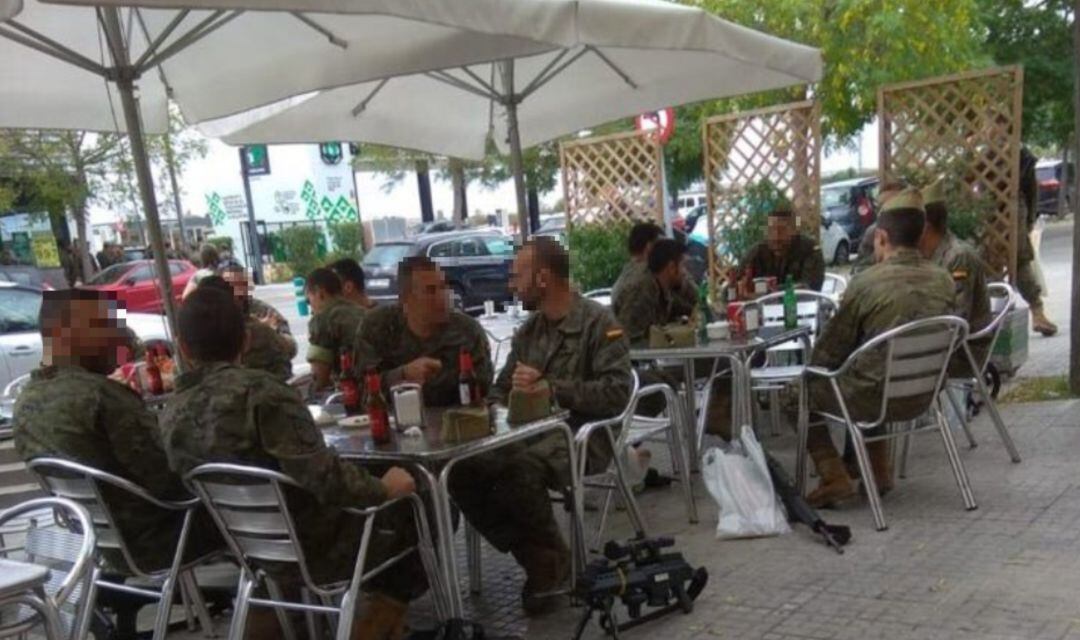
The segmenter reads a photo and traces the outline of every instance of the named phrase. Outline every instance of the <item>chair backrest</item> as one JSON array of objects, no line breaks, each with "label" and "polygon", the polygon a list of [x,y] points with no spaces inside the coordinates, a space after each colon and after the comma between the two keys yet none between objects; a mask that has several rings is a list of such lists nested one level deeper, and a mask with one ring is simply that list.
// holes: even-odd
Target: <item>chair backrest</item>
[{"label": "chair backrest", "polygon": [[840,297],[847,288],[848,282],[845,277],[837,274],[830,273],[826,273],[821,292],[836,299]]},{"label": "chair backrest", "polygon": [[31,378],[30,374],[24,374],[14,379],[5,386],[2,393],[3,398],[12,400],[16,399],[22,390],[30,380]]},{"label": "chair backrest", "polygon": [[850,355],[843,368],[873,354],[884,354],[883,368],[881,407],[878,418],[872,425],[880,424],[888,419],[890,402],[915,398],[925,398],[925,407],[910,408],[916,413],[922,413],[928,410],[940,392],[947,376],[948,364],[952,355],[967,336],[967,322],[955,316],[937,316],[907,323],[879,335],[864,344]]},{"label": "chair backrest", "polygon": [[307,587],[318,593],[324,591],[312,581],[285,495],[285,486],[301,490],[295,480],[282,473],[257,467],[219,463],[203,464],[189,472],[185,478],[208,510],[235,557],[245,568],[254,573],[251,562],[270,561],[295,565]]},{"label": "chair backrest", "polygon": [[985,327],[974,333],[969,334],[968,338],[969,342],[981,341],[989,338],[986,350],[981,362],[976,362],[980,372],[985,371],[1008,316],[1016,307],[1018,294],[1011,286],[1005,283],[996,282],[988,284],[988,294],[991,302],[992,320]]},{"label": "chair backrest", "polygon": [[[836,303],[832,298],[816,291],[799,289],[795,291],[797,302],[797,311],[798,325],[811,328],[810,344],[814,343],[826,321],[836,313]],[[784,325],[783,292],[774,292],[757,299],[753,302],[761,309],[761,326],[779,327]],[[803,343],[796,340],[770,348],[769,351],[791,351],[803,348]]]},{"label": "chair backrest", "polygon": [[[7,558],[46,567],[51,571],[43,590],[50,603],[57,611],[68,635],[73,638],[84,638],[93,604],[94,581],[98,575],[95,560],[96,536],[90,515],[84,507],[73,501],[64,498],[44,497],[21,503],[0,512],[0,529],[8,530],[21,521],[23,541],[18,547],[20,554],[6,553]],[[29,610],[23,610],[13,616],[1,615],[0,626],[9,626],[14,622],[28,618]]]},{"label": "chair backrest", "polygon": [[[132,575],[148,577],[158,575],[161,570],[147,570],[140,566],[131,553],[122,531],[118,527],[102,491],[119,491],[144,503],[147,510],[182,511],[187,503],[169,503],[156,498],[140,486],[128,480],[89,466],[58,458],[35,458],[28,463],[29,470],[36,475],[43,489],[53,496],[70,500],[80,505],[88,512],[96,534],[96,544],[99,549],[117,551],[127,564],[127,569]],[[162,543],[179,544],[178,539]],[[125,567],[114,567],[121,570]]]}]

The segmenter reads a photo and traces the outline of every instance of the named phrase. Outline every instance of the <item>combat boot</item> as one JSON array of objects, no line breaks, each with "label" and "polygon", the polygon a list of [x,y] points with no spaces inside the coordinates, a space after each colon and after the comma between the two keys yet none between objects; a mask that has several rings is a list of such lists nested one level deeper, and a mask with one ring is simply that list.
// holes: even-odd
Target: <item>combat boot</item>
[{"label": "combat boot", "polygon": [[1055,336],[1058,331],[1058,327],[1046,317],[1043,306],[1031,306],[1032,329],[1045,337]]},{"label": "combat boot", "polygon": [[834,506],[855,496],[855,487],[846,469],[843,461],[833,445],[826,426],[822,425],[811,426],[808,432],[808,451],[821,479],[818,487],[807,496],[807,502],[811,507],[818,508]]},{"label": "combat boot", "polygon": [[866,444],[870,464],[879,496],[884,496],[894,488],[889,442],[883,440],[870,442]]},{"label": "combat boot", "polygon": [[402,640],[405,636],[405,618],[407,610],[407,604],[385,595],[376,593],[369,596],[367,605],[362,614],[354,620],[351,637],[354,640]]},{"label": "combat boot", "polygon": [[530,543],[512,551],[513,556],[526,572],[526,579],[522,592],[522,605],[526,615],[535,616],[551,613],[567,603],[566,593],[558,593],[565,589],[570,573],[570,553],[560,538],[555,546]]}]

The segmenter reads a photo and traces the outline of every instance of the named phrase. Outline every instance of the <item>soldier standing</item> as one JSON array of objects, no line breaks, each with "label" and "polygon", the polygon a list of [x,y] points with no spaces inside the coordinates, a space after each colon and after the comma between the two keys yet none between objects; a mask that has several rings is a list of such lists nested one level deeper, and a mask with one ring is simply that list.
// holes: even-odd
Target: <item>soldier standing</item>
[{"label": "soldier standing", "polygon": [[[632,378],[627,339],[608,309],[572,291],[569,279],[569,257],[559,243],[547,237],[534,237],[526,242],[515,257],[510,286],[526,308],[534,312],[515,333],[507,362],[498,376],[490,398],[506,404],[513,388],[532,393],[547,389],[559,407],[570,412],[569,424],[575,430],[586,422],[619,415],[628,405]],[[555,521],[548,491],[564,491],[570,482],[569,454],[562,436],[552,434],[532,443],[477,460],[475,464],[460,467],[450,478],[451,493],[467,519],[498,550],[511,553],[527,573],[521,601],[530,616],[550,611],[560,603],[560,596],[554,594],[569,577],[570,554]],[[589,469],[604,469],[611,458],[610,445],[598,437],[589,444]]]},{"label": "soldier standing", "polygon": [[773,277],[781,286],[790,275],[797,288],[820,291],[824,282],[825,270],[824,258],[818,243],[796,231],[794,213],[786,204],[775,208],[768,214],[767,238],[758,244],[742,259],[741,267],[744,272],[748,269],[752,270],[754,277]]},{"label": "soldier standing", "polygon": [[311,305],[313,315],[309,323],[309,343],[307,359],[311,366],[314,389],[321,389],[333,385],[332,376],[340,373],[340,358],[342,353],[352,354],[356,335],[364,318],[365,310],[359,306],[348,301],[342,296],[342,284],[335,272],[327,268],[317,268],[307,276],[305,288],[306,296]]},{"label": "soldier standing", "polygon": [[287,321],[275,308],[250,296],[250,283],[246,271],[240,265],[230,264],[222,268],[222,277],[231,287],[235,298],[245,315],[248,335],[247,346],[242,355],[241,364],[246,367],[267,371],[282,381],[288,380],[292,374],[291,359],[297,355],[298,348]]},{"label": "soldier standing", "polygon": [[[810,365],[833,370],[842,365],[850,354],[865,342],[890,329],[918,319],[954,313],[954,282],[946,271],[924,259],[916,250],[925,224],[921,198],[917,190],[907,189],[888,199],[883,205],[874,234],[874,251],[877,263],[853,279],[835,316],[826,324],[810,358]],[[840,413],[837,401],[827,379],[812,378],[808,388],[811,424],[807,448],[821,479],[820,484],[807,498],[812,507],[824,507],[855,496],[854,483],[832,441],[825,423],[814,420],[814,412]],[[838,382],[853,420],[875,420],[880,412],[884,362],[879,357],[860,359]],[[866,443],[879,492],[887,491],[893,486],[886,441]],[[925,406],[925,396],[890,401],[888,421],[914,420],[911,407]]]},{"label": "soldier standing", "polygon": [[[368,507],[415,492],[414,479],[401,468],[393,467],[377,479],[360,466],[343,461],[325,443],[308,410],[294,390],[266,372],[236,366],[245,338],[245,317],[230,295],[215,287],[201,287],[191,294],[179,311],[178,326],[181,350],[193,367],[179,376],[175,393],[165,407],[160,421],[170,468],[183,475],[204,463],[229,462],[276,469],[292,477],[311,495],[288,500],[313,580],[319,584],[351,578],[364,520],[340,510],[344,507]],[[417,554],[412,554],[367,584],[372,591],[369,604],[353,626],[353,638],[402,638],[407,603],[427,590],[425,576]],[[368,561],[374,567],[416,542],[409,509],[403,504],[385,513],[386,522],[372,538]],[[264,609],[251,616],[246,638],[280,637],[273,613]],[[274,562],[259,567],[284,584],[297,584],[297,575]]]},{"label": "soldier standing", "polygon": [[358,380],[370,368],[375,368],[381,376],[385,390],[401,382],[421,384],[425,406],[449,406],[459,404],[459,357],[462,347],[470,352],[481,392],[486,394],[491,384],[493,372],[487,335],[476,320],[449,307],[449,295],[445,277],[437,265],[426,257],[410,257],[400,263],[398,272],[399,304],[381,307],[367,313],[356,337],[354,364]]},{"label": "soldier standing", "polygon": [[1022,147],[1020,154],[1019,203],[1017,215],[1017,273],[1015,279],[1015,286],[1029,306],[1032,320],[1032,329],[1046,337],[1054,336],[1059,328],[1046,316],[1042,298],[1042,289],[1035,271],[1034,262],[1037,258],[1031,239],[1031,233],[1037,218],[1038,185],[1036,174],[1037,159],[1027,147]]}]

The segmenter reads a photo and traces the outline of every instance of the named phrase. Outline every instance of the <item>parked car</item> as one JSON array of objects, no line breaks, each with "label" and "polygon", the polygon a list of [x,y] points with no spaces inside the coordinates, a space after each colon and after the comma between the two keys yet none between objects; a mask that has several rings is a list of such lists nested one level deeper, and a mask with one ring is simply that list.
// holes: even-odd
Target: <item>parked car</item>
[{"label": "parked car", "polygon": [[1070,163],[1068,180],[1064,180],[1064,171],[1065,165],[1059,160],[1046,160],[1037,162],[1036,169],[1036,177],[1038,184],[1037,212],[1041,215],[1058,215],[1058,201],[1061,190],[1065,188],[1065,212],[1072,211],[1073,203],[1072,201],[1076,177],[1074,164]]},{"label": "parked car", "polygon": [[0,269],[0,282],[5,282],[24,285],[40,289],[67,288],[62,269],[50,269],[48,273],[37,267],[25,265],[2,265]]},{"label": "parked car", "polygon": [[[118,298],[129,312],[162,313],[163,307],[152,260],[139,260],[110,266],[94,276],[83,288],[115,291]],[[190,262],[183,260],[170,260],[169,264],[174,296],[177,304],[188,281],[194,274],[196,269]]]},{"label": "parked car", "polygon": [[[40,335],[39,316],[42,299],[42,289],[8,282],[0,282],[0,391],[16,378],[28,373],[40,364],[42,357],[42,344]],[[172,342],[164,316],[151,314],[124,313],[123,317],[126,323],[147,346],[164,345],[172,352]]]},{"label": "parked car", "polygon": [[839,224],[847,234],[850,247],[857,247],[866,228],[876,220],[878,207],[876,199],[878,184],[878,178],[863,178],[830,183],[822,186],[821,193],[822,220]]},{"label": "parked car", "polygon": [[852,252],[850,239],[842,226],[829,220],[823,220],[820,232],[820,247],[826,264],[837,265],[843,265],[848,263]]},{"label": "parked car", "polygon": [[414,256],[427,256],[440,265],[459,303],[465,308],[481,306],[487,300],[506,302],[512,298],[509,289],[510,266],[514,256],[514,243],[509,236],[494,230],[478,231],[455,231],[422,235],[406,239],[377,244],[364,256],[362,267],[365,271],[367,294],[376,302],[382,304],[396,301],[398,292],[397,281],[398,264],[406,258]]}]

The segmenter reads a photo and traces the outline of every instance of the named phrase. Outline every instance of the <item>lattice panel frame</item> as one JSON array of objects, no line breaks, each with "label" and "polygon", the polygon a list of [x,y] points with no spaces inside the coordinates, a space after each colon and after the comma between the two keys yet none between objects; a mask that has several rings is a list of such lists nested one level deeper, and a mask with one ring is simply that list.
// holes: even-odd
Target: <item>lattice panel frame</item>
[{"label": "lattice panel frame", "polygon": [[770,181],[793,205],[799,232],[818,240],[820,233],[820,184],[821,148],[820,105],[810,100],[708,118],[702,128],[704,173],[707,193],[710,244],[714,248],[709,253],[709,282],[713,295],[726,267],[732,266],[729,258],[718,251],[726,230],[736,228],[745,222],[749,213],[746,196],[749,189],[764,180]]},{"label": "lattice panel frame", "polygon": [[1011,275],[1016,273],[1019,205],[1019,164],[1021,136],[1023,70],[1018,65],[939,77],[881,87],[878,92],[880,175],[882,182],[916,176],[928,181],[944,174],[965,187],[967,196],[983,200],[990,219],[983,220],[979,242],[985,259],[997,272]]},{"label": "lattice panel frame", "polygon": [[663,227],[664,221],[663,206],[662,147],[654,136],[637,131],[613,134],[560,143],[560,157],[567,224],[568,228],[575,224],[651,220]]}]

